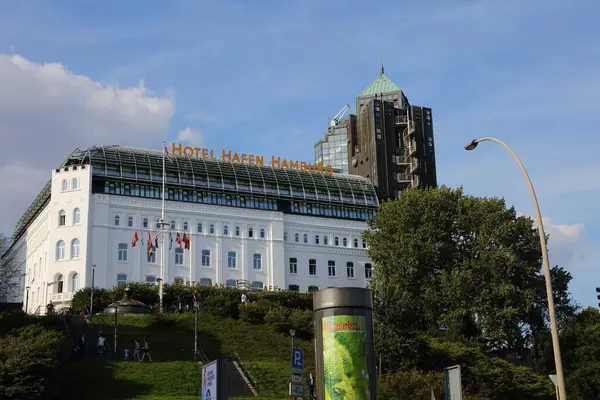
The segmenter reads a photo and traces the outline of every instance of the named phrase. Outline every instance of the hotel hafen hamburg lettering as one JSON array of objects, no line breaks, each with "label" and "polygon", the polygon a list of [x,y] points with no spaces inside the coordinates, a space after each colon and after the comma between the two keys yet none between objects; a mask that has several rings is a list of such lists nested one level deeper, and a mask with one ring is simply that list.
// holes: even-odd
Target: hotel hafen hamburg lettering
[{"label": "hotel hafen hamburg lettering", "polygon": [[[221,151],[220,158],[215,157],[218,153],[211,149],[188,146],[184,146],[181,144],[171,143],[171,154],[207,159],[218,160],[240,163],[251,165],[265,165],[265,157],[252,154],[240,153],[224,150]],[[304,171],[321,173],[334,174],[331,165],[315,164],[294,160],[288,160],[278,157],[272,156],[270,166],[280,168],[295,169],[300,171]]]}]

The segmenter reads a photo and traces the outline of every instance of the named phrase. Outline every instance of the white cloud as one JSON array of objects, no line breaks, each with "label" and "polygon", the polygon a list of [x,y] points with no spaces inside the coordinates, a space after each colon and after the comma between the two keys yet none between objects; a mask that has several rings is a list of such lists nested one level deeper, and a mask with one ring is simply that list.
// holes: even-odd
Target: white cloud
[{"label": "white cloud", "polygon": [[196,130],[189,127],[187,127],[180,131],[177,136],[178,141],[186,142],[193,145],[200,148],[203,144],[203,134],[200,130]]},{"label": "white cloud", "polygon": [[142,82],[137,87],[123,88],[103,85],[87,76],[75,74],[59,63],[35,63],[17,55],[12,56],[0,54],[0,81],[2,85],[0,92],[0,178],[5,188],[10,188],[9,195],[0,197],[0,232],[11,233],[15,222],[50,177],[50,171],[55,168],[77,147],[118,144],[160,149],[160,143],[167,138],[170,121],[174,111],[174,103],[171,97],[152,95]]}]

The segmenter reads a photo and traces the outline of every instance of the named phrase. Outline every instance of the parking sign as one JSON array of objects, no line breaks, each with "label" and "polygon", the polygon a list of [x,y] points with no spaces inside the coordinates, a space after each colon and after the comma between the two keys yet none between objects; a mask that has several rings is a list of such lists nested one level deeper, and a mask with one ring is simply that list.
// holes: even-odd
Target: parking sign
[{"label": "parking sign", "polygon": [[303,369],[304,361],[304,352],[302,349],[294,348],[292,350],[292,368],[294,369],[298,369],[302,370]]}]

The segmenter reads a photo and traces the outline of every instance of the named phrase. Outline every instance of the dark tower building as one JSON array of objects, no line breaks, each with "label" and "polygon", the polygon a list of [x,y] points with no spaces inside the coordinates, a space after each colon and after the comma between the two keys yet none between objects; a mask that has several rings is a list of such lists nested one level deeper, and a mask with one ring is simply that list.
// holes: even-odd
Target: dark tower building
[{"label": "dark tower building", "polygon": [[431,108],[412,106],[400,88],[385,76],[383,66],[381,66],[380,75],[357,97],[356,106],[358,121],[356,135],[348,135],[348,146],[349,174],[362,176],[371,180],[376,187],[379,198],[383,200],[399,197],[402,192],[413,187],[437,187],[432,118]]}]

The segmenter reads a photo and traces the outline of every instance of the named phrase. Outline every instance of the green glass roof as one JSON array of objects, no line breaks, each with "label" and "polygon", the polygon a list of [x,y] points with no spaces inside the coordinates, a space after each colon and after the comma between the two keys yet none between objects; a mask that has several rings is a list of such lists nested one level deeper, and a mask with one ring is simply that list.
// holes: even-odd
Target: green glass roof
[{"label": "green glass roof", "polygon": [[[358,176],[309,172],[266,166],[250,165],[225,161],[171,155],[165,164],[166,176],[166,183],[168,187],[196,188],[216,192],[232,192],[250,195],[339,205],[373,209],[378,208],[378,201],[374,187],[368,179]],[[90,148],[74,150],[62,164],[60,169],[71,165],[91,165],[93,176],[145,183],[162,183],[162,151],[116,146],[96,146]],[[30,223],[50,201],[51,182],[50,181],[38,195],[18,222],[13,235],[15,241],[23,234]]]},{"label": "green glass roof", "polygon": [[384,74],[384,68],[382,64],[380,71],[380,74],[378,78],[374,80],[371,84],[358,95],[358,97],[366,97],[393,92],[401,91],[401,89]]}]

